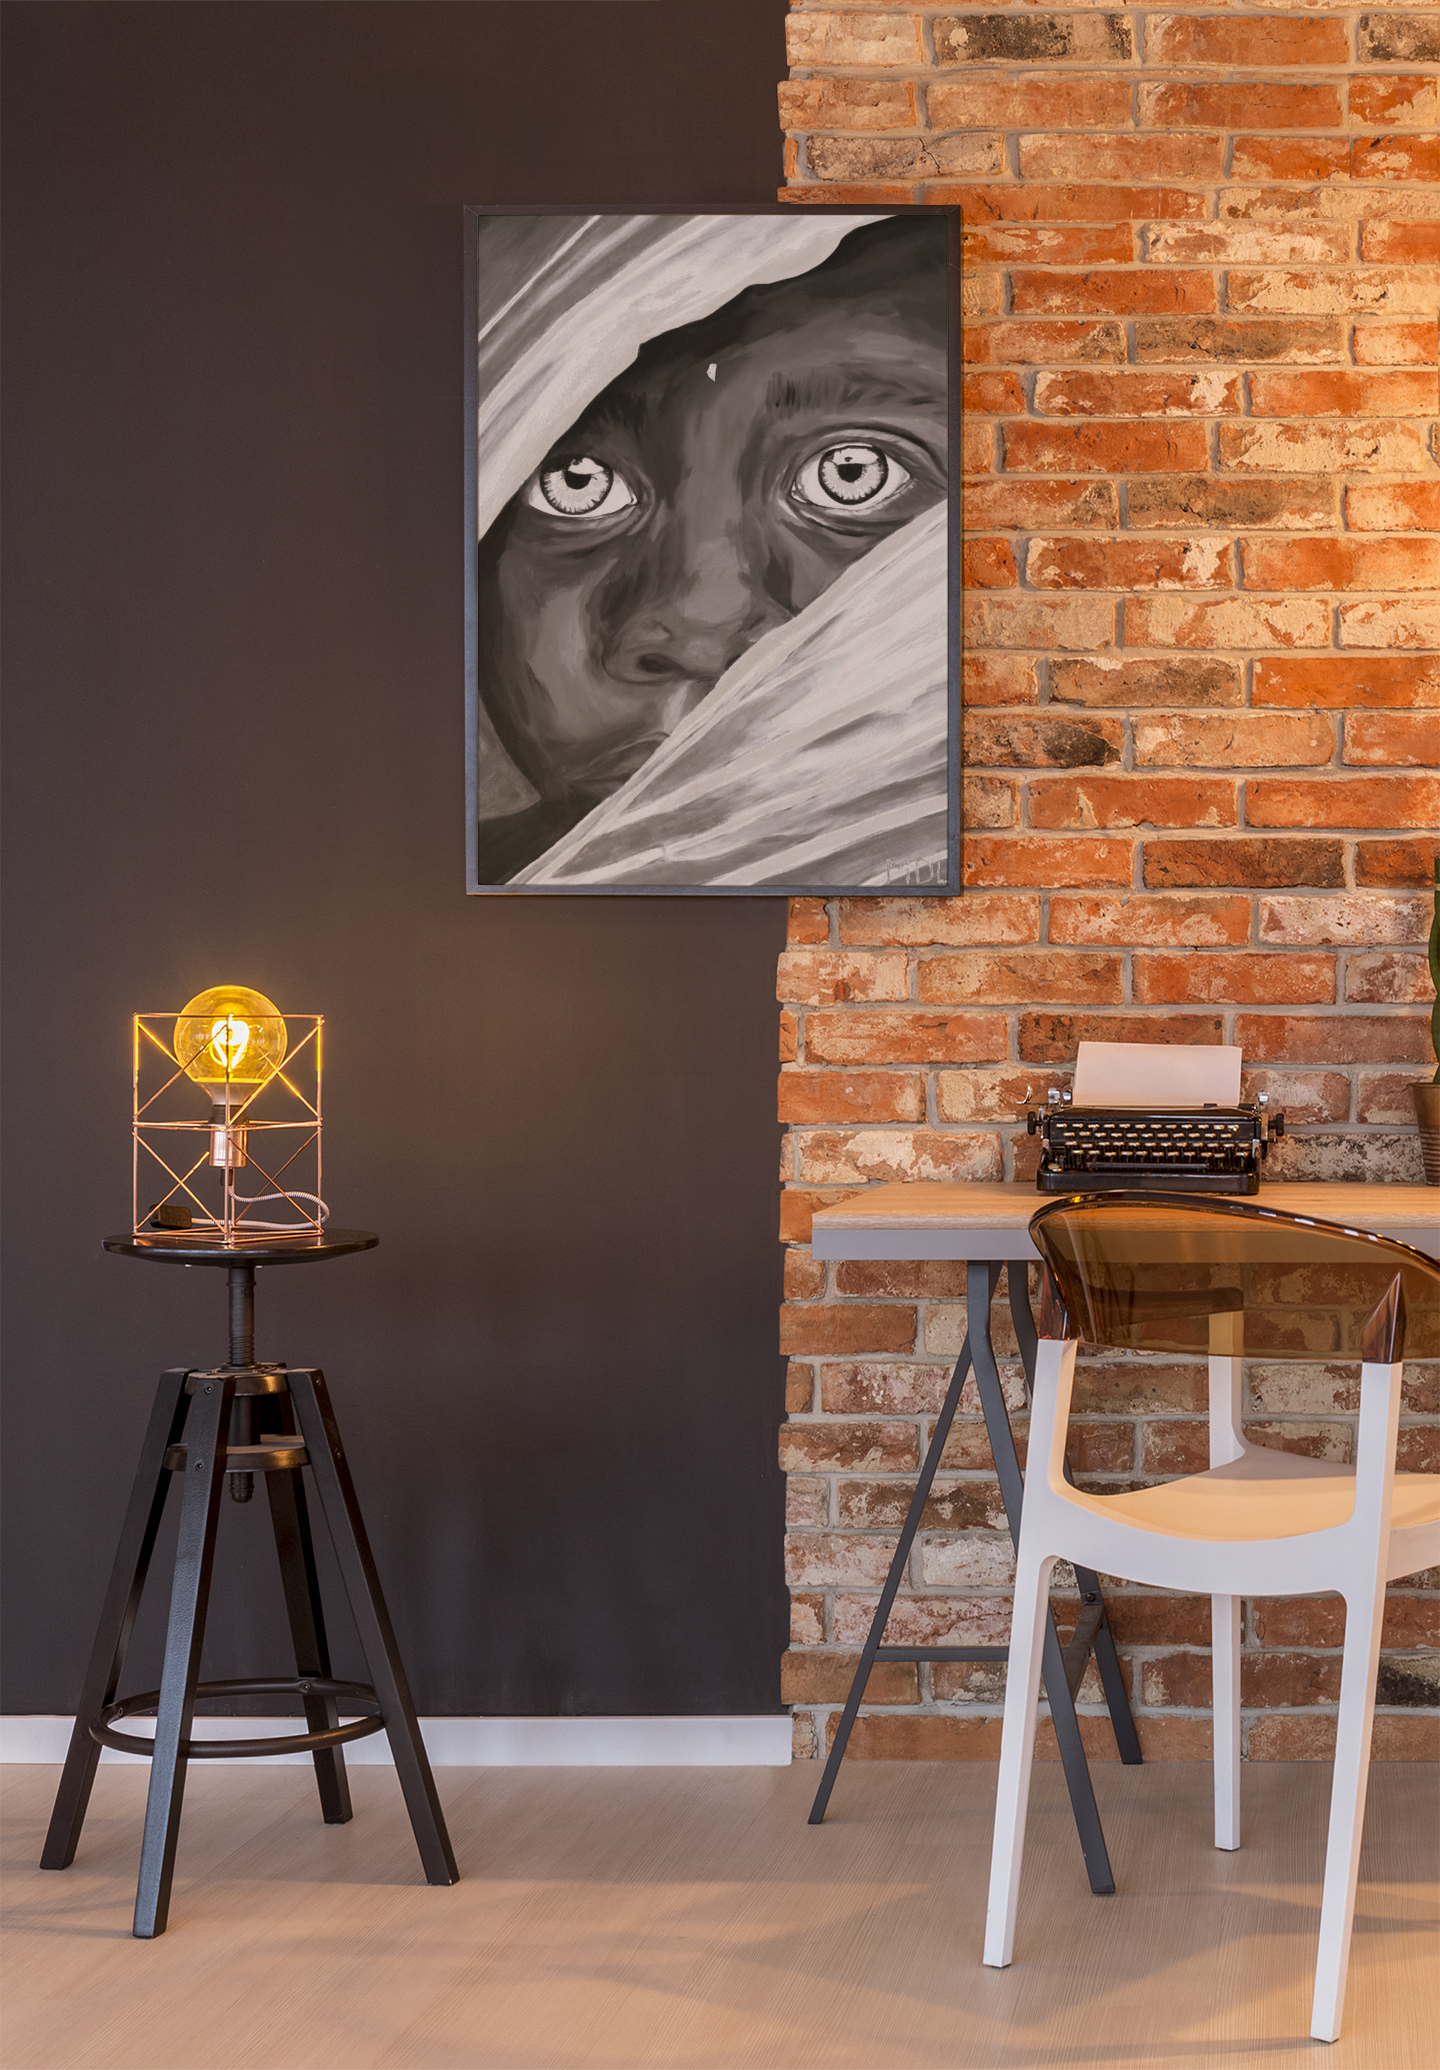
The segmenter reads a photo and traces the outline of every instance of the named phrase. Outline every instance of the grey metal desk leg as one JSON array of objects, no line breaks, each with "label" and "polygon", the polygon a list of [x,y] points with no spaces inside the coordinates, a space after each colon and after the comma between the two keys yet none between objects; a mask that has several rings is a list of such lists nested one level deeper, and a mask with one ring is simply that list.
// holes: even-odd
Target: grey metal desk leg
[{"label": "grey metal desk leg", "polygon": [[[1091,1888],[1095,1894],[1113,1894],[1114,1882],[1053,1613],[1047,1606],[1042,1669],[1062,1763]],[[967,1273],[967,1312],[971,1325],[970,1340],[982,1408],[1012,1539],[1018,1545],[1023,1495],[1023,1485],[988,1325],[989,1302],[998,1272],[993,1264],[970,1262]],[[988,1324],[983,1333],[974,1330],[976,1313],[984,1312]]]},{"label": "grey metal desk leg", "polygon": [[[1143,1758],[1110,1627],[1098,1576],[1090,1569],[1074,1567],[1082,1603],[1082,1625],[1077,1629],[1078,1653],[1082,1656],[1087,1647],[1094,1653],[1120,1758],[1124,1765],[1141,1765]],[[1028,1267],[1012,1261],[1006,1270],[1009,1305],[1026,1374],[1027,1390],[1033,1390],[1038,1340],[1028,1293]],[[1080,1657],[1076,1674],[1066,1676],[1072,1687],[1077,1687],[1084,1663]],[[1073,1483],[1074,1477],[1067,1458],[1064,1465],[1065,1478]]]},{"label": "grey metal desk leg", "polygon": [[971,1337],[968,1331],[942,1405],[852,1683],[808,1820],[814,1826],[822,1822],[898,1589],[905,1573],[911,1549],[971,1364]]}]

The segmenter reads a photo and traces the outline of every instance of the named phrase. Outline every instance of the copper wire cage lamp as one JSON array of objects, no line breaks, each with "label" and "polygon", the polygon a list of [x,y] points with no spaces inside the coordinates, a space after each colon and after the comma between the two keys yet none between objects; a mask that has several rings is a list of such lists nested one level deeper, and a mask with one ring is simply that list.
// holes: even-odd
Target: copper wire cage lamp
[{"label": "copper wire cage lamp", "polygon": [[[229,984],[199,993],[178,1011],[137,1013],[133,1033],[132,1224],[136,1236],[160,1229],[173,1237],[236,1246],[273,1239],[275,1233],[322,1234],[328,1213],[322,1195],[323,1015],[282,1014],[262,993]],[[196,1089],[208,1099],[205,1110],[195,1100]]]}]

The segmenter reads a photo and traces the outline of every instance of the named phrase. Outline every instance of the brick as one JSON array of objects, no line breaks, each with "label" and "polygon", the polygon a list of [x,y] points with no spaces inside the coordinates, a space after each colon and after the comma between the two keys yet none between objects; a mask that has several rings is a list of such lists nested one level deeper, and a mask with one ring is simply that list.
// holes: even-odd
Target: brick
[{"label": "brick", "polygon": [[1344,149],[1344,176],[1311,186],[1296,185],[1255,187],[1231,185],[1221,190],[1217,207],[1221,222],[1262,222],[1318,220],[1351,225],[1373,219],[1394,219],[1402,209],[1407,219],[1432,220],[1440,213],[1440,195],[1425,188],[1407,188],[1402,198],[1381,182],[1351,182],[1348,177],[1348,147]]},{"label": "brick", "polygon": [[1440,530],[1440,481],[1413,481],[1396,484],[1349,484],[1345,493],[1345,518],[1351,532],[1394,532],[1416,530]]},{"label": "brick", "polygon": [[812,128],[871,131],[917,128],[920,118],[913,83],[864,79],[810,79],[781,82],[778,91],[781,126],[792,131]]},{"label": "brick", "polygon": [[[886,1715],[859,1714],[856,1719],[847,1745],[846,1760],[896,1760],[919,1761],[961,1760],[996,1761],[999,1755],[1001,1721],[998,1716],[964,1717],[941,1713]],[[827,1719],[827,1751],[838,1725],[838,1714]]]},{"label": "brick", "polygon": [[1328,1018],[1294,1016],[1238,1015],[1233,1039],[1251,1062],[1358,1065],[1364,1063],[1425,1061],[1425,1023],[1417,1017],[1347,1015]]},{"label": "brick", "polygon": [[783,1473],[902,1473],[918,1471],[919,1457],[917,1426],[912,1422],[887,1421],[845,1422],[828,1421],[784,1423],[780,1428],[778,1461]]},{"label": "brick", "polygon": [[[1010,945],[1039,940],[1039,900],[1030,896],[968,896],[954,899],[871,898],[842,900],[838,909],[841,941],[921,946]],[[976,1019],[975,1026],[984,1029],[987,1042],[1001,1022]]]},{"label": "brick", "polygon": [[792,1360],[787,1363],[785,1405],[787,1414],[809,1413],[815,1405],[815,1369],[809,1362]]},{"label": "brick", "polygon": [[807,1249],[800,1248],[787,1249],[784,1265],[784,1291],[786,1300],[800,1300],[818,1298],[825,1290],[826,1267],[823,1261],[814,1258]]},{"label": "brick", "polygon": [[960,299],[962,316],[967,322],[974,317],[996,314],[1003,305],[1003,278],[997,271],[981,269],[963,275],[960,284]]},{"label": "brick", "polygon": [[962,408],[970,412],[1007,414],[1023,411],[1025,406],[1023,389],[1018,376],[1008,371],[967,374],[962,379]]},{"label": "brick", "polygon": [[1157,1592],[1119,1594],[1106,1587],[1106,1619],[1119,1646],[1209,1644],[1211,1635],[1209,1597],[1171,1595]]},{"label": "brick", "polygon": [[[1144,1761],[1150,1763],[1164,1761],[1202,1762],[1213,1758],[1210,1719],[1141,1713],[1137,1714],[1135,1721]],[[1082,1715],[1079,1721],[1087,1757],[1091,1763],[1117,1761],[1119,1757],[1114,1736],[1107,1720],[1100,1716]],[[1053,1725],[1045,1718],[1037,1735],[1036,1759],[1058,1759]]]},{"label": "brick", "polygon": [[821,1399],[825,1411],[832,1413],[934,1414],[941,1408],[951,1375],[951,1366],[910,1363],[860,1362],[827,1364],[821,1367]]},{"label": "brick", "polygon": [[913,1309],[899,1305],[850,1303],[838,1305],[783,1306],[780,1312],[780,1350],[782,1355],[814,1355],[913,1350],[915,1340],[915,1315]]},{"label": "brick", "polygon": [[1440,759],[1440,726],[1432,713],[1350,713],[1345,720],[1342,758],[1347,764],[1362,765],[1428,766]]},{"label": "brick", "polygon": [[1208,1403],[1208,1376],[1206,1366],[1194,1363],[1159,1363],[1126,1357],[1122,1362],[1079,1360],[1071,1406],[1076,1414],[1119,1409],[1133,1416],[1175,1410],[1204,1411]]},{"label": "brick", "polygon": [[1350,1114],[1350,1080],[1345,1074],[1338,1072],[1278,1072],[1263,1070],[1242,1072],[1241,1101],[1253,1102],[1261,1091],[1267,1093],[1272,1109],[1283,1111],[1290,1126],[1315,1125],[1327,1122],[1347,1122]]},{"label": "brick", "polygon": [[1284,840],[1236,837],[1223,840],[1163,840],[1146,842],[1143,859],[1143,881],[1148,889],[1162,889],[1204,885],[1340,887],[1345,883],[1343,843],[1318,839]]},{"label": "brick", "polygon": [[1335,85],[1250,81],[1237,82],[1178,80],[1173,82],[1141,81],[1137,95],[1137,121],[1140,129],[1169,131],[1191,129],[1236,131],[1254,128],[1272,130],[1298,129],[1312,131],[1342,127],[1343,113],[1339,89]]},{"label": "brick", "polygon": [[1412,138],[1393,135],[1355,138],[1351,143],[1350,172],[1352,178],[1361,180],[1414,181],[1434,182],[1440,175],[1440,141],[1435,137]]},{"label": "brick", "polygon": [[[907,183],[860,183],[828,186],[802,184],[779,188],[777,197],[780,201],[797,205],[822,204],[826,206],[885,207],[910,204],[914,199],[913,187]],[[794,140],[787,140],[786,176],[794,176]]]},{"label": "brick", "polygon": [[1246,712],[1221,715],[1161,714],[1133,721],[1135,767],[1241,767],[1313,765],[1329,763],[1334,751],[1334,721],[1317,715]]},{"label": "brick", "polygon": [[1118,488],[1113,481],[1027,480],[1009,478],[991,483],[966,483],[962,494],[966,524],[974,528],[1003,524],[1023,531],[1061,525],[1071,527],[1112,527],[1119,524]]},{"label": "brick", "polygon": [[880,1586],[894,1551],[894,1538],[825,1531],[794,1531],[787,1533],[785,1543],[785,1577],[788,1586],[806,1588]]},{"label": "brick", "polygon": [[1056,659],[1050,663],[1051,703],[1070,703],[1088,706],[1152,706],[1164,704],[1232,707],[1243,703],[1242,665],[1231,660],[1184,656],[1157,658]]},{"label": "brick", "polygon": [[828,940],[829,924],[826,901],[816,898],[793,898],[788,901],[787,940],[792,943],[822,943]]},{"label": "brick", "polygon": [[[781,1658],[781,1702],[789,1704],[844,1704],[860,1658],[858,1653],[787,1651]],[[914,1704],[919,1700],[917,1667],[912,1663],[881,1661],[873,1666],[866,1682],[863,1701],[868,1704]]]},{"label": "brick", "polygon": [[[1010,1608],[1008,1600],[995,1597],[919,1597],[902,1594],[897,1597],[887,1629],[887,1641],[892,1644],[973,1646],[1003,1644],[1008,1639]],[[834,1605],[834,1631],[836,1642],[860,1644],[865,1639],[876,1607],[874,1595],[837,1595]]]},{"label": "brick", "polygon": [[783,1123],[913,1121],[923,1120],[925,1113],[924,1081],[915,1074],[891,1071],[812,1070],[797,1066],[780,1072],[776,1116]]},{"label": "brick", "polygon": [[976,647],[1019,647],[1043,650],[1064,649],[1090,651],[1112,647],[1115,636],[1115,607],[1113,599],[1091,596],[1044,597],[1022,593],[1013,597],[982,593],[964,599],[964,637]]},{"label": "brick", "polygon": [[[1086,272],[1034,271],[1018,267],[1012,275],[1012,306],[1017,313],[1153,315],[1212,311],[1217,304],[1212,274],[1201,271],[1162,272],[1139,268]],[[1336,306],[1409,307],[1410,303],[1377,301],[1373,297],[1357,305],[1348,303]]]},{"label": "brick", "polygon": [[1074,1063],[1080,1040],[1140,1042],[1169,1042],[1200,1046],[1220,1043],[1224,1039],[1222,1016],[1129,1013],[1117,1015],[1042,1013],[1021,1015],[1017,1037],[1017,1053],[1022,1060],[1043,1063]]},{"label": "brick", "polygon": [[1109,263],[1126,264],[1136,259],[1135,238],[1129,225],[1024,225],[1004,224],[965,229],[962,241],[963,258],[969,264],[1030,264],[1080,266]]},{"label": "brick", "polygon": [[1412,649],[1431,652],[1440,649],[1440,600],[1432,596],[1410,600],[1372,600],[1341,605],[1338,615],[1338,643],[1342,648],[1365,647]]},{"label": "brick", "polygon": [[1390,8],[1360,15],[1356,29],[1356,52],[1360,63],[1412,62],[1440,64],[1440,14],[1402,15]]},{"label": "brick", "polygon": [[1352,956],[1348,959],[1345,978],[1345,997],[1348,1002],[1367,1004],[1396,1004],[1427,1003],[1435,996],[1425,959],[1419,954],[1390,953]]},{"label": "brick", "polygon": [[1122,420],[1068,424],[1021,420],[1007,423],[1004,429],[1006,472],[1044,471],[1058,473],[1102,472],[1107,473],[1168,473],[1205,467],[1208,456],[1208,438],[1205,425],[1193,422],[1159,423],[1148,420]]},{"label": "brick", "polygon": [[920,997],[939,1003],[1026,1003],[1120,1004],[1123,997],[1123,969],[1119,956],[1073,954],[1061,956],[1046,952],[968,950],[923,960],[916,971]]},{"label": "brick", "polygon": [[1436,91],[1434,72],[1372,72],[1371,76],[1352,80],[1349,84],[1349,117],[1353,128],[1433,128],[1440,119],[1440,96]]},{"label": "brick", "polygon": [[1238,529],[1297,531],[1332,528],[1338,520],[1338,483],[1320,476],[1300,476],[1277,479],[1229,478],[1190,475],[1137,477],[1129,487],[1128,518],[1132,530],[1186,525],[1229,525]]},{"label": "brick", "polygon": [[1369,948],[1381,945],[1404,945],[1424,942],[1430,923],[1426,900],[1371,892],[1316,897],[1271,896],[1260,899],[1258,937],[1262,943],[1281,946],[1330,945]]},{"label": "brick", "polygon": [[1232,371],[1209,369],[1198,373],[1078,372],[1048,372],[1038,375],[1033,396],[1038,414],[1093,417],[1160,417],[1240,413],[1242,406],[1240,374]]},{"label": "brick", "polygon": [[1159,645],[1198,648],[1316,648],[1330,645],[1329,607],[1323,600],[1297,597],[1269,599],[1235,596],[1207,603],[1163,596],[1132,598],[1126,606],[1125,641],[1127,646]]},{"label": "brick", "polygon": [[1315,955],[1236,954],[1188,955],[1136,954],[1133,969],[1134,998],[1138,1004],[1187,1003],[1253,1004],[1284,1001],[1299,1004],[1332,1003],[1336,997],[1335,958]]},{"label": "brick", "polygon": [[[1144,826],[1227,826],[1236,824],[1238,812],[1234,782],[1221,779],[1172,778],[1126,775],[1033,781],[1030,790],[1030,821],[1033,828],[1075,829]],[[1057,870],[1048,881],[1073,887],[1080,881]],[[1123,881],[1117,874],[1102,881],[1113,883]]]},{"label": "brick", "polygon": [[1023,715],[970,717],[965,726],[964,751],[967,766],[986,765],[1042,768],[1099,766],[1119,762],[1123,747],[1123,722],[1117,720],[1080,718],[1069,715],[1053,717]]},{"label": "brick", "polygon": [[1315,313],[1329,311],[1425,311],[1435,306],[1434,274],[1423,267],[1368,267],[1349,271],[1312,269],[1301,273],[1276,269],[1254,272],[1231,270],[1227,277],[1228,306],[1236,311]]},{"label": "brick", "polygon": [[1012,1066],[998,1069],[940,1072],[936,1081],[937,1112],[942,1120],[965,1123],[986,1121],[1013,1122],[1022,1118],[1028,1106],[1044,1100],[1052,1085],[1059,1090],[1069,1081],[1058,1074],[1038,1074]]},{"label": "brick", "polygon": [[787,1526],[821,1528],[830,1521],[829,1483],[825,1478],[792,1474],[785,1483],[785,1521]]},{"label": "brick", "polygon": [[[1254,1361],[1249,1370],[1251,1397],[1260,1412],[1282,1415],[1354,1414],[1360,1406],[1359,1372],[1355,1363],[1266,1364]],[[1402,1387],[1405,1412],[1433,1414],[1440,1408],[1440,1370],[1411,1361]],[[1415,1081],[1413,1073],[1401,1079],[1388,1073],[1391,1082],[1408,1086]],[[1378,1080],[1378,1074],[1363,1074],[1363,1078]],[[1414,1115],[1407,1096],[1407,1113]]]},{"label": "brick", "polygon": [[1039,681],[1036,663],[1024,655],[987,652],[963,655],[963,703],[966,710],[982,707],[1033,706],[1039,701]]},{"label": "brick", "polygon": [[[1258,1643],[1267,1647],[1312,1646],[1338,1647],[1344,1642],[1344,1600],[1337,1595],[1306,1597],[1254,1598],[1253,1625]],[[1387,1597],[1382,1630],[1382,1646],[1390,1650],[1440,1646],[1440,1601],[1401,1594]]]},{"label": "brick", "polygon": [[1314,590],[1350,589],[1407,591],[1431,588],[1440,582],[1440,540],[1397,538],[1367,540],[1308,538],[1289,540],[1245,540],[1241,548],[1243,579],[1247,588]]},{"label": "brick", "polygon": [[1315,65],[1344,65],[1349,58],[1348,39],[1343,21],[1333,18],[1317,20],[1292,17],[1258,16],[1243,17],[1174,15],[1147,15],[1143,61],[1148,65],[1195,65],[1252,69]]},{"label": "brick", "polygon": [[1430,1083],[1430,1074],[1411,1073],[1362,1073],[1358,1082],[1356,1100],[1356,1120],[1363,1124],[1405,1126],[1415,1120],[1415,1108],[1411,1091],[1413,1085]]},{"label": "brick", "polygon": [[1359,885],[1429,886],[1433,881],[1433,864],[1440,851],[1440,840],[1433,839],[1358,841],[1355,846],[1355,882]]},{"label": "brick", "polygon": [[1434,365],[1437,357],[1437,325],[1433,321],[1426,323],[1356,323],[1353,333],[1354,354],[1357,365]]},{"label": "brick", "polygon": [[1013,588],[1019,582],[1014,551],[1008,540],[991,537],[971,537],[964,541],[962,552],[962,581],[966,588]]},{"label": "brick", "polygon": [[1349,140],[1318,137],[1244,136],[1235,138],[1232,160],[1233,180],[1320,180],[1349,177],[1351,158]]},{"label": "brick", "polygon": [[1426,776],[1323,779],[1258,778],[1247,787],[1247,817],[1254,826],[1359,827],[1365,829],[1410,826],[1429,829],[1440,819],[1440,778]]},{"label": "brick", "polygon": [[[1271,1710],[1338,1702],[1341,1666],[1340,1656],[1308,1653],[1257,1654],[1247,1649],[1241,1655],[1241,1706]],[[1211,1663],[1208,1654],[1179,1653],[1142,1663],[1143,1700],[1146,1705],[1209,1708],[1211,1699]]]},{"label": "brick", "polygon": [[844,1065],[874,1062],[882,1064],[967,1062],[1002,1058],[1006,1053],[1006,1032],[1003,1016],[976,1014],[944,1015],[909,1011],[877,1012],[811,1013],[806,1026],[806,1056],[811,1062]]},{"label": "brick", "polygon": [[963,823],[968,830],[1009,828],[1015,824],[1017,816],[1016,789],[1013,780],[967,774],[962,777],[962,801]]},{"label": "brick", "polygon": [[790,1599],[790,1632],[791,1644],[797,1646],[815,1645],[824,1642],[824,1595],[795,1592]]},{"label": "brick", "polygon": [[[1012,184],[1007,185],[930,187],[926,192],[929,203],[961,207],[967,223],[1059,221],[1069,223],[1203,219],[1207,213],[1206,196],[1182,187],[1120,187],[1110,184]],[[1045,121],[1074,117],[1077,108],[1084,106],[1083,90],[1093,84],[1112,94],[1119,119],[1128,119],[1130,87],[1122,78],[1080,82],[1073,75],[1064,79],[1063,115],[1058,109],[1050,86],[1041,84],[1040,96],[1050,95]],[[961,94],[993,83],[973,76],[959,85]],[[932,111],[937,93],[949,93],[949,87],[929,88]],[[992,85],[1002,93],[1010,90],[1008,82],[996,79]],[[1034,127],[1027,123],[1002,123],[998,127]]]},{"label": "brick", "polygon": [[1086,945],[1215,947],[1245,945],[1250,937],[1250,900],[1243,895],[1158,898],[1137,895],[1129,898],[1057,896],[1051,900],[1049,938],[1053,943]]},{"label": "brick", "polygon": [[[1260,1716],[1251,1724],[1247,1738],[1248,1760],[1334,1760],[1336,1728],[1334,1716],[1278,1713]],[[1434,1761],[1440,1753],[1440,1720],[1420,1717],[1399,1717],[1376,1712],[1371,1745],[1371,1760]]]},{"label": "brick", "polygon": [[1332,426],[1323,421],[1253,421],[1219,424],[1220,465],[1225,468],[1280,472],[1307,471],[1329,475],[1343,471],[1422,472],[1428,464],[1423,433],[1416,424],[1400,420],[1345,422]]},{"label": "brick", "polygon": [[[998,1135],[979,1131],[958,1134],[898,1129],[805,1132],[796,1139],[799,1177],[808,1184],[839,1186],[857,1183],[936,1180],[950,1183],[999,1180],[1003,1168]],[[857,1348],[894,1349],[889,1345]]]},{"label": "brick", "polygon": [[1120,590],[1230,588],[1233,581],[1232,558],[1228,534],[1181,540],[1105,539],[1032,539],[1026,550],[1026,584],[1036,589],[1075,588]]},{"label": "brick", "polygon": [[[1126,13],[1028,13],[1022,14],[972,14],[934,19],[932,29],[937,63],[944,65],[971,63],[1024,65],[1063,62],[1109,65],[1127,63],[1135,56],[1134,29]],[[1062,75],[1050,88],[1063,92],[1070,82]]]},{"label": "brick", "polygon": [[906,1261],[861,1260],[840,1262],[836,1269],[837,1291],[849,1296],[937,1300],[963,1299],[966,1291],[966,1267],[962,1262],[939,1260],[910,1260]]},{"label": "brick", "polygon": [[1346,352],[1345,330],[1341,322],[1310,319],[1294,323],[1235,320],[1229,317],[1141,318],[1135,323],[1135,355],[1138,363],[1204,360],[1224,364],[1276,364],[1344,361]]},{"label": "brick", "polygon": [[778,961],[777,998],[803,1005],[821,1006],[843,1001],[902,1000],[908,992],[908,961],[903,955],[875,955],[853,952],[797,950],[784,952]]},{"label": "brick", "polygon": [[1023,182],[1080,181],[1146,182],[1151,181],[1211,182],[1223,177],[1224,139],[1218,135],[1076,134],[1023,134],[1018,141],[1018,167]]},{"label": "brick", "polygon": [[1266,656],[1255,661],[1252,682],[1253,705],[1336,708],[1360,706],[1378,708],[1432,707],[1440,704],[1440,657],[1340,656],[1311,657],[1295,660]]},{"label": "brick", "polygon": [[826,182],[920,181],[940,174],[983,175],[1004,171],[1003,137],[976,135],[941,137],[871,137],[811,133],[806,141],[806,157],[811,174]]},{"label": "brick", "polygon": [[792,68],[843,66],[885,67],[896,66],[922,67],[925,61],[918,16],[891,11],[857,12],[847,9],[790,12],[786,22],[787,61]]},{"label": "brick", "polygon": [[925,93],[931,130],[1033,130],[1056,126],[1079,129],[1102,128],[1129,120],[1130,82],[1121,77],[1031,74],[1011,75],[980,73],[963,78],[930,83]]},{"label": "brick", "polygon": [[1121,324],[1105,321],[1073,321],[1055,319],[1036,321],[1003,321],[967,326],[961,343],[964,364],[1021,364],[1044,363],[1123,364],[1126,357],[1125,335]]},{"label": "brick", "polygon": [[1433,220],[1391,220],[1362,222],[1360,241],[1360,258],[1366,262],[1404,265],[1434,265],[1440,262],[1440,223]]},{"label": "brick", "polygon": [[982,1535],[975,1533],[956,1538],[934,1538],[920,1544],[917,1564],[922,1582],[929,1587],[954,1588],[1000,1588],[1012,1586],[1014,1576],[1014,1554],[1008,1537],[998,1533]]},{"label": "brick", "polygon": [[1046,889],[1057,882],[1069,887],[1129,885],[1132,871],[1132,843],[1122,839],[1074,839],[1020,836],[982,838],[966,842],[964,869],[967,884],[1001,886],[1039,886]]},{"label": "brick", "polygon": [[1240,265],[1272,265],[1300,263],[1335,265],[1351,257],[1351,233],[1346,223],[1305,221],[1279,225],[1217,223],[1208,225],[1155,226],[1146,237],[1146,257],[1153,263]]},{"label": "brick", "polygon": [[[996,1481],[937,1480],[923,1506],[919,1528],[924,1532],[1005,1528],[1005,1510]],[[879,1480],[845,1479],[837,1488],[838,1515],[842,1524],[858,1530],[899,1529],[905,1521],[913,1491],[913,1481],[898,1479]]]},{"label": "brick", "polygon": [[1440,375],[1404,370],[1382,373],[1329,369],[1323,371],[1299,372],[1257,371],[1250,376],[1251,414],[1255,416],[1359,415],[1432,416],[1440,402]]},{"label": "brick", "polygon": [[788,1009],[782,1009],[779,1019],[779,1034],[778,1055],[781,1062],[794,1062],[798,1054],[799,1026],[796,1016]]}]

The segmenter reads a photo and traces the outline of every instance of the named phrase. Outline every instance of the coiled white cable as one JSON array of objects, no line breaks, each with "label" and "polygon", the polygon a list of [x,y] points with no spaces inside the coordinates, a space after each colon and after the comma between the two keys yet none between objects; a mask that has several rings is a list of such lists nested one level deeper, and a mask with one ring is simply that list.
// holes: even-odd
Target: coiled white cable
[{"label": "coiled white cable", "polygon": [[[287,1199],[298,1201],[307,1199],[313,1202],[319,1211],[318,1218],[322,1225],[328,1220],[329,1206],[315,1194],[303,1191],[286,1192],[275,1191],[253,1196],[232,1195],[236,1206],[246,1206],[270,1200]],[[253,1220],[246,1216],[243,1225],[250,1229],[278,1232],[303,1231],[309,1224]]]}]

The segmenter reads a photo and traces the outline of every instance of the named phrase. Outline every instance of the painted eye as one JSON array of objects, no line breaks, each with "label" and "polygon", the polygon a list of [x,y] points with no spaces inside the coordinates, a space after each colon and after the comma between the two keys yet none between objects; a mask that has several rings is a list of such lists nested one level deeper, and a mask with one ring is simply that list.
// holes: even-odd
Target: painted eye
[{"label": "painted eye", "polygon": [[801,466],[790,493],[797,501],[820,509],[843,510],[877,506],[894,498],[912,479],[907,470],[873,443],[855,441],[825,449]]},{"label": "painted eye", "polygon": [[625,481],[608,466],[586,455],[567,456],[559,466],[542,468],[526,490],[525,502],[532,508],[567,518],[587,518],[612,515],[635,504],[637,499]]}]

